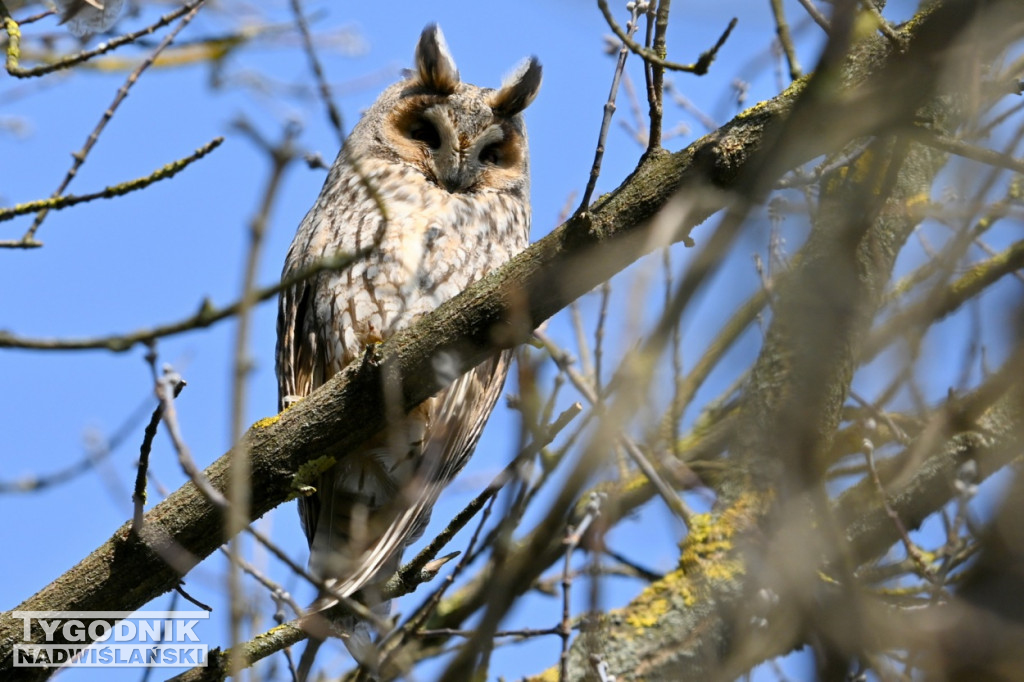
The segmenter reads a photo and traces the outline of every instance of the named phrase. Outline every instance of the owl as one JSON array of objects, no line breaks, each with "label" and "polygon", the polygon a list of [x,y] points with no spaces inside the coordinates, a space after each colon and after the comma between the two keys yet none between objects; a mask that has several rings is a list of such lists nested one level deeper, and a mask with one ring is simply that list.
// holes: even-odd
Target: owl
[{"label": "owl", "polygon": [[[288,252],[282,276],[287,277],[327,257],[365,250],[368,254],[343,271],[321,273],[282,292],[279,303],[276,358],[280,410],[307,395],[351,363],[361,361],[366,348],[407,327],[510,259],[527,245],[530,225],[528,144],[522,112],[538,94],[542,68],[535,57],[527,60],[496,90],[463,83],[439,27],[430,24],[422,33],[415,51],[415,66],[402,81],[387,88],[356,124],[332,166],[317,201],[301,223]],[[356,597],[382,614],[388,609],[374,593],[399,565],[404,549],[421,535],[438,495],[466,463],[501,392],[511,358],[507,351],[462,376],[407,415],[388,413],[388,427],[359,447],[340,455],[334,465],[320,476],[315,494],[299,500],[300,518],[310,547],[309,570],[343,595]],[[366,625],[349,618],[330,624],[330,631],[343,637],[357,661],[373,661],[373,650]],[[325,597],[314,606],[325,609],[332,601]]]}]

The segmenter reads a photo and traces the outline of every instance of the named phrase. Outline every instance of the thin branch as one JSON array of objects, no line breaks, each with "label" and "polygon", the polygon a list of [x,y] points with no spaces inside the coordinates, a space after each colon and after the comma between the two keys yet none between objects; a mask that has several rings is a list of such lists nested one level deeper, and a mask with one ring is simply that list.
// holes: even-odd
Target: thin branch
[{"label": "thin branch", "polygon": [[483,529],[492,511],[495,498],[491,497],[488,502],[459,562],[451,573],[438,588],[407,620],[404,624],[388,634],[382,643],[382,648],[386,647],[385,661],[393,661],[404,639],[417,633],[438,604],[445,593],[453,583],[456,577],[462,573],[471,560]]},{"label": "thin branch", "polygon": [[[57,197],[62,195],[83,164],[102,132],[143,72],[151,66],[159,55],[174,41],[177,36],[194,18],[205,0],[195,0],[190,9],[185,13],[181,20],[127,78],[116,94],[111,104],[106,110],[80,150],[72,154],[73,164],[52,196]],[[48,213],[48,209],[43,209],[37,215],[32,225],[21,239],[31,245],[39,243],[34,236]]]},{"label": "thin branch", "polygon": [[899,515],[892,507],[889,502],[888,495],[875,465],[874,454],[874,445],[868,438],[863,441],[863,449],[872,481],[878,494],[880,502],[886,514],[891,520],[898,533],[907,554],[911,559],[916,567],[919,575],[931,582],[935,577],[934,572],[927,562],[918,548],[910,538],[908,532]]},{"label": "thin branch", "polygon": [[860,4],[875,21],[878,27],[879,32],[900,52],[905,51],[905,43],[898,33],[892,28],[887,20],[882,15],[872,0],[860,0]]},{"label": "thin branch", "polygon": [[[616,109],[615,101],[629,51],[624,41],[618,53],[611,87],[608,99],[604,106],[604,111],[594,158],[589,179],[580,204],[575,215],[582,215],[588,208],[599,176],[605,149],[605,144],[612,117]],[[631,19],[627,26],[631,36],[638,29],[638,19],[641,7],[640,3],[633,3],[631,10]]]},{"label": "thin branch", "polygon": [[[119,335],[73,339],[53,339],[20,337],[0,330],[0,347],[40,350],[107,350],[115,352],[126,352],[136,345],[206,327],[236,315],[242,307],[241,299],[218,310],[205,298],[198,312],[180,321]],[[343,270],[369,253],[371,249],[365,249],[352,254],[340,253],[317,260],[276,284],[257,290],[253,300],[263,302],[278,295],[281,291],[323,272],[331,272]]]},{"label": "thin branch", "polygon": [[[524,628],[512,630],[500,630],[495,632],[493,636],[497,638],[509,637],[528,638],[551,635],[560,635],[560,627],[552,628]],[[445,637],[454,636],[468,638],[474,635],[476,631],[450,628],[440,628],[436,629],[429,629],[419,630],[415,632],[416,637],[426,638]]]},{"label": "thin branch", "polygon": [[341,114],[334,103],[330,87],[325,77],[321,63],[314,47],[308,24],[304,16],[300,0],[290,0],[291,7],[295,17],[295,21],[302,37],[303,46],[309,60],[311,69],[317,84],[319,94],[328,114],[328,118],[338,137],[339,144],[343,144],[345,139]]},{"label": "thin branch", "polygon": [[1012,171],[1019,174],[1024,174],[1024,162],[1013,157],[1008,154],[998,152],[991,149],[974,145],[958,140],[936,134],[926,128],[914,127],[909,130],[911,136],[914,140],[933,148],[998,168]]},{"label": "thin branch", "polygon": [[669,70],[693,73],[697,75],[704,75],[736,25],[738,20],[735,16],[729,23],[713,47],[699,56],[697,61],[691,64],[684,64],[668,61],[637,44],[632,38],[632,32],[624,31],[615,21],[607,4],[607,0],[598,0],[598,5],[609,27],[628,49],[646,61]]},{"label": "thin branch", "polygon": [[33,23],[50,16],[56,13],[56,8],[52,7],[48,9],[33,15],[31,15],[20,21],[17,23],[21,26],[27,25]]},{"label": "thin branch", "polygon": [[[650,129],[647,152],[651,153],[661,147],[663,119],[663,88],[665,65],[652,61],[648,61],[644,63],[650,71],[650,76],[647,93],[649,106]],[[662,58],[667,54],[666,38],[669,22],[670,0],[659,0],[655,14],[655,27],[652,45],[652,53]],[[647,20],[650,21],[650,13]]]},{"label": "thin branch", "polygon": [[[167,164],[148,175],[115,185],[111,185],[97,192],[83,195],[67,194],[16,205],[9,208],[0,208],[0,222],[10,220],[18,216],[43,210],[57,210],[101,198],[112,198],[145,188],[158,181],[171,178],[194,162],[204,157],[223,143],[224,137],[217,137],[199,148],[190,155]],[[39,246],[39,242],[29,243],[22,240],[0,242],[0,247],[20,247]]]},{"label": "thin branch", "polygon": [[[397,591],[398,584],[410,583],[409,577],[418,575],[424,566],[434,559],[437,555],[480,509],[512,479],[523,462],[529,461],[554,440],[582,410],[581,403],[575,403],[560,414],[542,433],[539,437],[528,445],[492,480],[490,484],[453,518],[446,528],[433,539],[420,553],[397,572],[395,578],[387,582],[384,590],[393,589]],[[393,580],[397,580],[397,584],[392,584]]]},{"label": "thin branch", "polygon": [[817,8],[813,3],[813,0],[798,0],[808,14],[823,30],[827,35],[831,35],[832,28],[828,20]]},{"label": "thin branch", "polygon": [[787,62],[791,82],[799,79],[802,75],[802,71],[797,58],[795,49],[787,21],[785,15],[782,0],[770,0],[773,16],[776,26],[776,31],[779,43]]},{"label": "thin branch", "polygon": [[[648,479],[671,511],[676,515],[689,527],[692,522],[693,513],[681,498],[675,493],[636,443],[626,434],[620,431],[615,436],[640,470]],[[565,371],[576,389],[597,409],[603,411],[602,403],[593,389],[579,373],[567,363],[568,357],[554,342],[541,332],[535,332],[535,336],[542,342],[554,361]]]},{"label": "thin branch", "polygon": [[[154,410],[144,432],[144,437],[140,449],[139,462],[137,468],[135,485],[132,497],[133,503],[133,530],[137,534],[141,531],[144,521],[143,517],[145,503],[147,498],[146,489],[146,482],[149,466],[149,459],[153,441],[156,435],[159,424],[163,417],[164,407],[161,401]],[[154,382],[158,381],[156,366],[157,356],[155,350],[151,348],[145,357],[152,370]],[[183,380],[175,384],[173,397],[177,399],[186,384]]]},{"label": "thin branch", "polygon": [[[249,354],[249,340],[251,324],[251,311],[257,303],[256,279],[269,217],[277,198],[286,170],[298,156],[294,147],[294,140],[299,131],[297,126],[286,125],[281,143],[267,150],[271,163],[271,172],[263,191],[259,209],[250,223],[249,239],[244,271],[234,352],[231,409],[231,442],[239,442],[245,429],[247,385],[252,363]],[[230,539],[228,554],[234,560],[241,559],[241,543],[236,534],[248,525],[248,511],[250,500],[250,464],[248,451],[243,446],[235,449],[229,488],[230,510],[227,520],[227,535]],[[230,647],[234,653],[228,669],[239,670],[243,662],[238,656],[237,644],[242,641],[242,621],[246,608],[237,561],[232,561],[229,566],[227,583],[230,605]]]},{"label": "thin branch", "polygon": [[860,361],[867,362],[895,340],[911,330],[918,328],[925,323],[938,321],[949,315],[1002,277],[1024,267],[1024,241],[1019,241],[990,259],[973,264],[956,280],[943,285],[932,294],[926,296],[919,302],[891,316],[873,331],[864,344]]},{"label": "thin branch", "polygon": [[230,553],[221,546],[220,552],[231,561],[235,562],[243,572],[249,575],[269,591],[270,591],[274,599],[288,605],[292,610],[296,617],[303,615],[304,611],[285,588],[265,575],[243,557],[231,557]]},{"label": "thin branch", "polygon": [[123,35],[108,42],[102,43],[92,50],[84,51],[54,62],[30,68],[24,68],[19,65],[21,35],[18,23],[13,20],[4,6],[0,1],[0,15],[9,37],[6,59],[6,69],[10,75],[20,78],[41,76],[59,70],[65,69],[111,51],[121,46],[135,41],[154,32],[198,8],[206,0],[192,0],[181,7],[163,16],[156,22],[138,31]]},{"label": "thin branch", "polygon": [[200,491],[210,504],[222,511],[228,510],[228,502],[224,495],[211,484],[207,476],[196,465],[189,448],[183,438],[177,419],[177,413],[174,406],[174,397],[182,389],[178,387],[185,383],[181,376],[169,365],[165,365],[162,376],[157,378],[155,390],[162,413],[162,418],[177,454],[180,466],[186,475]]},{"label": "thin branch", "polygon": [[568,669],[569,649],[571,634],[571,590],[572,582],[571,559],[583,536],[589,527],[600,514],[600,509],[603,499],[598,493],[592,493],[586,506],[584,518],[575,527],[567,526],[565,532],[565,551],[561,584],[562,588],[562,618],[560,624],[553,630],[561,637],[561,653],[559,659],[559,682],[566,682],[568,678]]},{"label": "thin branch", "polygon": [[139,424],[150,410],[152,398],[147,394],[146,398],[109,436],[102,439],[100,443],[86,445],[87,454],[79,460],[63,468],[46,474],[28,475],[10,480],[0,480],[0,494],[39,492],[53,486],[64,484],[92,469],[109,457],[123,443],[136,436]]}]

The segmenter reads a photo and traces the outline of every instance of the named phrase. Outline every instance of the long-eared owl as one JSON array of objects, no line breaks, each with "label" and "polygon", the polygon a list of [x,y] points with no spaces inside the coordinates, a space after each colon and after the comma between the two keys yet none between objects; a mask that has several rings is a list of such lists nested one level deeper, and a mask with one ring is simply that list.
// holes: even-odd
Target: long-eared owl
[{"label": "long-eared owl", "polygon": [[[537,58],[528,59],[496,90],[463,83],[438,26],[425,28],[415,51],[415,67],[404,79],[385,90],[354,127],[334,163],[317,200],[300,225],[284,262],[286,277],[336,253],[367,252],[346,270],[321,273],[281,292],[276,359],[280,409],[310,393],[351,362],[360,361],[367,346],[388,338],[509,260],[527,245],[530,222],[528,146],[522,112],[536,96],[542,77]],[[371,594],[398,566],[404,549],[421,534],[438,495],[468,460],[500,393],[512,357],[505,352],[475,368],[357,449],[343,454],[319,479],[315,494],[300,500],[300,516],[310,547],[310,570],[343,595],[356,595],[375,608],[385,608]],[[352,630],[354,622],[334,629]]]}]

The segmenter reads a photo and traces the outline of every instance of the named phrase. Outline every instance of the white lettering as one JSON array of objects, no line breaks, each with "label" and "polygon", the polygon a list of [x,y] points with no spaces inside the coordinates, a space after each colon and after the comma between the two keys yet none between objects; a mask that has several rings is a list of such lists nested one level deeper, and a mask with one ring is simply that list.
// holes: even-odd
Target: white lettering
[{"label": "white lettering", "polygon": [[137,630],[135,622],[131,620],[122,620],[116,623],[115,628],[114,640],[118,642],[131,641],[135,639]]},{"label": "white lettering", "polygon": [[89,622],[88,631],[90,641],[99,642],[105,641],[110,637],[112,630],[111,626],[108,622],[100,620]]},{"label": "white lettering", "polygon": [[176,641],[185,641],[184,637],[188,637],[188,641],[195,642],[199,642],[198,638],[192,630],[198,622],[197,620],[191,620],[187,621],[177,620],[177,632]]},{"label": "white lettering", "polygon": [[160,640],[160,621],[143,620],[138,623],[138,639],[143,642],[148,641],[153,641],[155,642]]},{"label": "white lettering", "polygon": [[[60,620],[53,620],[51,621],[40,619],[39,623],[45,633],[46,641],[52,641],[54,632],[60,624]],[[32,636],[28,635],[26,637],[26,641],[30,641]]]},{"label": "white lettering", "polygon": [[85,627],[82,621],[73,619],[65,622],[62,631],[64,638],[70,642],[77,642],[85,640]]}]

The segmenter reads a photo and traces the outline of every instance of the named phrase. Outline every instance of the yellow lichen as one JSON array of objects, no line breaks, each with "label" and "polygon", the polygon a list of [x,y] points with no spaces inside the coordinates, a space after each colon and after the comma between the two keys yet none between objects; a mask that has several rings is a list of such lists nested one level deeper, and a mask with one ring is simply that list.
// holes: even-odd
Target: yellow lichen
[{"label": "yellow lichen", "polygon": [[[736,534],[751,528],[770,503],[772,494],[750,490],[719,512],[696,515],[691,519],[689,532],[683,542],[679,565],[683,571],[698,574],[701,570],[708,579],[731,579],[744,570],[737,559],[728,556],[734,549],[733,539]],[[724,564],[732,561],[732,565],[711,569],[717,564]]]},{"label": "yellow lichen", "polygon": [[641,473],[637,472],[621,482],[621,487],[620,491],[623,496],[639,490],[649,484],[649,479]]},{"label": "yellow lichen", "polygon": [[264,418],[257,421],[253,424],[253,428],[259,429],[266,428],[274,424],[280,419],[280,414]]},{"label": "yellow lichen", "polygon": [[559,678],[558,668],[552,667],[535,676],[526,678],[527,682],[558,682]]},{"label": "yellow lichen", "polygon": [[793,100],[804,88],[809,80],[807,76],[804,76],[794,81],[781,93],[775,97],[769,100],[764,100],[756,103],[734,117],[734,121],[740,121],[758,117],[764,114],[767,109],[776,104],[777,100],[786,99]]},{"label": "yellow lichen", "polygon": [[303,497],[309,494],[311,490],[315,490],[315,486],[318,482],[319,475],[325,472],[333,466],[336,461],[334,457],[328,456],[324,456],[312,460],[300,466],[291,483],[291,492],[288,497],[289,500],[299,497]]},{"label": "yellow lichen", "polygon": [[643,631],[654,626],[673,608],[672,599],[675,595],[682,595],[684,604],[689,606],[696,602],[696,590],[688,576],[682,571],[678,569],[667,574],[644,589],[629,606],[617,612],[612,612],[609,616],[613,617],[617,615],[623,618],[624,622],[633,628],[636,635],[641,635]]},{"label": "yellow lichen", "polygon": [[709,581],[724,582],[734,580],[739,576],[745,574],[745,567],[741,560],[734,559],[720,559],[705,566],[704,571],[704,575]]},{"label": "yellow lichen", "polygon": [[626,622],[638,630],[642,630],[655,626],[658,622],[660,617],[669,611],[669,602],[663,598],[657,598],[646,604],[644,609],[639,609],[635,608],[626,615]]}]

